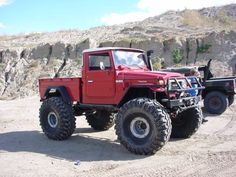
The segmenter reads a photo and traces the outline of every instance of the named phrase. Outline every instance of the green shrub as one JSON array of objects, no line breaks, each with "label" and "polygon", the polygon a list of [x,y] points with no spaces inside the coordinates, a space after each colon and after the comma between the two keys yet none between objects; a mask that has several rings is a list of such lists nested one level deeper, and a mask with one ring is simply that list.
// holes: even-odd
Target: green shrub
[{"label": "green shrub", "polygon": [[175,49],[172,53],[173,60],[175,64],[179,64],[183,59],[183,50],[179,49]]},{"label": "green shrub", "polygon": [[161,62],[156,62],[154,63],[153,64],[153,70],[159,70],[163,67],[162,66]]},{"label": "green shrub", "polygon": [[164,58],[160,58],[159,56],[154,57],[156,58],[152,58],[152,64],[153,70],[159,70],[163,68],[165,64],[164,63]]},{"label": "green shrub", "polygon": [[210,44],[202,44],[202,45],[197,47],[197,53],[204,53],[208,52],[208,51],[211,46]]}]

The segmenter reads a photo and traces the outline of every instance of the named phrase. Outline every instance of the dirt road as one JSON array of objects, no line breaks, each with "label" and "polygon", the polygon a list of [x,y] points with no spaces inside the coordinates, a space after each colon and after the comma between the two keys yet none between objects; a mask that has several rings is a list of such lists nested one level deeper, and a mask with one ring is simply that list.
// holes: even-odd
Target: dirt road
[{"label": "dirt road", "polygon": [[[196,134],[189,139],[182,140],[176,139],[172,139],[162,149],[152,156],[141,156],[132,154],[128,151],[116,141],[116,136],[113,128],[104,132],[94,132],[88,125],[83,117],[77,118],[77,128],[71,139],[64,141],[53,141],[48,139],[42,134],[38,119],[39,97],[33,97],[20,100],[8,101],[0,101],[0,175],[5,177],[12,176],[82,176],[90,177],[95,176],[122,176],[126,177],[141,176],[159,177],[164,176],[172,177],[176,176],[227,177],[236,177],[236,104],[230,107],[227,112],[220,116],[215,116],[205,115],[209,121],[204,123]],[[77,160],[79,165],[74,165]]]}]

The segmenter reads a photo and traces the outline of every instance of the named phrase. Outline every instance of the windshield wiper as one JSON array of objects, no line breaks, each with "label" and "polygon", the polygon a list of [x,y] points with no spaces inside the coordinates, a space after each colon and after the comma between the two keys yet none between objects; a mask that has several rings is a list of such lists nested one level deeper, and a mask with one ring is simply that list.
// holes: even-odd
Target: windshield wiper
[{"label": "windshield wiper", "polygon": [[147,70],[145,69],[148,69],[144,66],[140,66],[136,64],[134,65],[132,65],[141,69]]},{"label": "windshield wiper", "polygon": [[118,65],[117,68],[121,70],[126,69],[124,68],[131,69],[129,66],[121,64],[122,65]]}]

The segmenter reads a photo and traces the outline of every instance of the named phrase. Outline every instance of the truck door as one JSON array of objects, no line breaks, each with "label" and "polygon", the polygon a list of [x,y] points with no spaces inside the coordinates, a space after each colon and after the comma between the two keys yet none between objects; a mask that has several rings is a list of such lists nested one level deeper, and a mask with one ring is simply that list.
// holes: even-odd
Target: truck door
[{"label": "truck door", "polygon": [[84,77],[85,80],[84,85],[84,93],[86,96],[84,99],[85,102],[90,103],[106,104],[110,102],[110,100],[114,98],[115,94],[115,74],[114,76],[115,71],[113,65],[111,55],[107,52],[102,52],[104,53],[88,54],[86,55],[87,60],[85,64],[87,65],[86,69],[86,73]]}]

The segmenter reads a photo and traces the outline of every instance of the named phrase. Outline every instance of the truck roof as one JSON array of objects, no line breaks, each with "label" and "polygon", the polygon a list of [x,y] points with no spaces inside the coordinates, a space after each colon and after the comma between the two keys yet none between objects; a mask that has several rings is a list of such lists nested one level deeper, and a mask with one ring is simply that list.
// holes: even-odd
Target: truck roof
[{"label": "truck roof", "polygon": [[99,48],[95,48],[82,50],[84,51],[81,53],[90,52],[101,51],[114,50],[118,50],[133,51],[140,52],[144,52],[144,50],[134,48],[130,48],[118,47],[103,47]]}]

